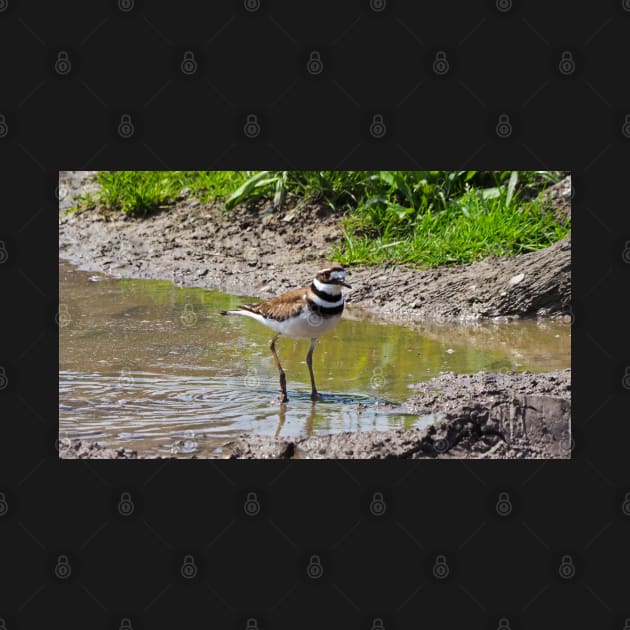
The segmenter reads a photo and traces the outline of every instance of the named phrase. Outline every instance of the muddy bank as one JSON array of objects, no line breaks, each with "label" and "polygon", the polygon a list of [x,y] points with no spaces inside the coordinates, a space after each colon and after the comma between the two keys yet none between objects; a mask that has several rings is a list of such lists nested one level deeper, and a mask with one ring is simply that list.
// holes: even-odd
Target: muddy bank
[{"label": "muddy bank", "polygon": [[113,448],[106,448],[99,443],[82,440],[63,438],[58,441],[58,447],[59,457],[63,459],[138,459],[138,451],[124,448],[111,449]]},{"label": "muddy bank", "polygon": [[400,411],[420,414],[443,413],[445,417],[424,430],[398,430],[345,433],[296,439],[275,439],[264,436],[245,436],[226,444],[226,450],[235,458],[275,459],[292,458],[325,459],[375,459],[470,458],[491,459],[570,458],[571,442],[570,418],[571,369],[542,374],[519,373],[459,375],[448,373],[417,386],[417,393],[401,406]]},{"label": "muddy bank", "polygon": [[[226,213],[220,204],[203,205],[196,199],[182,198],[175,208],[140,219],[125,218],[122,214],[95,210],[60,214],[59,233],[59,255],[85,269],[124,277],[166,279],[183,286],[196,286],[264,298],[309,282],[315,271],[327,263],[325,253],[342,238],[340,218],[323,205],[308,205],[297,211],[268,212],[241,206]],[[407,267],[352,268],[350,280],[353,286],[347,297],[349,308],[391,321],[408,322],[432,320],[445,321],[499,317],[553,316],[568,313],[571,299],[571,241],[566,239],[544,250],[507,258],[490,258],[478,263],[418,271]],[[60,178],[60,208],[66,209],[74,204],[76,196],[95,189],[94,172],[63,172]],[[562,211],[566,212],[566,183],[549,198],[565,204]]]}]

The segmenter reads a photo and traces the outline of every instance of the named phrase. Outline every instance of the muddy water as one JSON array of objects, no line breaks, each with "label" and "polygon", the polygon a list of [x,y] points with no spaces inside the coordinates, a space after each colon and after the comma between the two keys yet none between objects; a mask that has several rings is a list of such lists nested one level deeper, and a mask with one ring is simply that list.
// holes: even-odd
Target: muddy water
[{"label": "muddy water", "polygon": [[420,426],[435,418],[392,413],[387,403],[403,401],[413,393],[409,386],[448,370],[462,372],[523,370],[546,371],[570,366],[570,332],[568,323],[522,323],[433,326],[415,329],[361,320],[351,309],[335,329],[320,339],[314,355],[314,369],[318,387],[326,399],[315,404],[310,401],[310,385],[305,357],[309,342],[281,338],[276,345],[287,374],[289,404],[283,407],[274,402],[278,392],[277,372],[268,348],[270,331],[251,319],[219,316],[219,310],[233,307],[248,299],[200,289],[181,288],[164,281],[126,280],[84,272],[62,261],[60,265],[60,364],[59,369],[60,437],[97,440],[105,446],[135,448],[142,455],[222,457],[221,444],[243,432],[283,436]]}]

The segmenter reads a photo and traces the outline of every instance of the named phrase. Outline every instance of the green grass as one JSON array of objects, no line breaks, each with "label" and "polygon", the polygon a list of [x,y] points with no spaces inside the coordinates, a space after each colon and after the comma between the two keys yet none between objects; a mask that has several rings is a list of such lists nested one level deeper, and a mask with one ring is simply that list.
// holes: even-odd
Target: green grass
[{"label": "green grass", "polygon": [[334,258],[345,264],[407,263],[425,267],[443,264],[472,262],[493,255],[505,256],[532,251],[548,246],[567,235],[570,229],[569,225],[558,223],[551,211],[542,207],[541,203],[536,201],[520,203],[516,197],[508,204],[503,196],[487,199],[478,191],[470,191],[459,198],[449,203],[442,209],[428,209],[418,215],[406,225],[402,226],[394,222],[386,224],[382,230],[372,216],[351,216],[346,219],[344,243],[334,249]]},{"label": "green grass", "polygon": [[101,188],[101,192],[86,201],[114,210],[120,210],[129,215],[143,215],[156,210],[171,207],[179,200],[190,194],[205,201],[215,198],[225,198],[249,177],[248,173],[235,171],[100,171],[97,176]]},{"label": "green grass", "polygon": [[176,171],[120,171],[98,173],[98,180],[102,187],[96,198],[88,201],[133,215],[143,215],[154,210],[171,207],[186,195],[204,200],[220,200],[228,211],[236,205],[271,205],[279,211],[284,207],[294,207],[306,202],[326,204],[338,214],[343,225],[343,239],[329,254],[331,258],[347,265],[393,264],[406,263],[422,267],[479,260],[490,255],[513,255],[546,247],[566,236],[570,230],[570,220],[562,223],[539,199],[539,192],[562,177],[562,173],[550,171]]}]

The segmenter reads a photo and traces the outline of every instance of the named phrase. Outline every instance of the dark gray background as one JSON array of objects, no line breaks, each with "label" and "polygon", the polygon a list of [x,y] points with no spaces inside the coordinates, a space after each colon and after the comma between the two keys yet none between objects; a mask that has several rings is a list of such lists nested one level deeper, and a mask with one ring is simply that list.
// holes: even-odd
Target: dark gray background
[{"label": "dark gray background", "polygon": [[[250,12],[242,2],[217,3],[132,1],[40,3],[0,0],[0,241],[1,317],[0,374],[0,628],[247,628],[310,628],[629,628],[630,521],[628,443],[629,365],[626,295],[630,270],[630,218],[627,189],[630,152],[629,114],[630,1],[596,3],[511,1],[418,3],[387,0],[368,2],[299,2],[264,0]],[[469,169],[571,169],[574,173],[574,339],[573,454],[572,462],[90,462],[57,460],[57,170],[88,169],[378,168]],[[256,492],[261,512],[250,518],[242,508],[248,492]],[[386,513],[375,517],[368,507],[375,491],[384,493]],[[495,508],[499,492],[509,492],[512,510],[505,518]],[[313,580],[305,571],[313,554],[319,556],[324,574]],[[130,492],[134,513],[124,517],[118,509],[121,492]],[[387,131],[381,138],[369,133],[375,115],[380,115]],[[189,580],[181,570],[186,555],[193,556],[197,573]],[[246,136],[243,126],[252,114],[260,126],[256,138]],[[439,580],[434,571],[437,555],[444,556],[449,575]],[[193,74],[181,71],[186,51],[193,51]],[[508,115],[510,134],[497,134],[498,117]],[[308,73],[313,51],[319,54],[318,75]],[[123,114],[133,130],[119,133]],[[564,556],[570,556],[570,571],[560,571]]]}]

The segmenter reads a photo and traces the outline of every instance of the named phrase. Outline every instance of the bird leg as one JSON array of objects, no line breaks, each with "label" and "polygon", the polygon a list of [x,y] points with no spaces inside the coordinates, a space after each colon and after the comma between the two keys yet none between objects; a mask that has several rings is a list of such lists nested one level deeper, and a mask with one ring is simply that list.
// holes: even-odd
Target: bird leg
[{"label": "bird leg", "polygon": [[280,402],[285,404],[288,400],[286,389],[286,377],[283,369],[279,361],[275,348],[275,344],[276,340],[280,337],[280,334],[276,334],[270,342],[269,347],[273,355],[279,374],[281,390],[281,398]]},{"label": "bird leg", "polygon": [[311,400],[321,400],[322,398],[321,394],[318,393],[316,388],[314,376],[312,368],[312,356],[317,340],[316,338],[312,338],[310,345],[309,350],[306,357],[306,362],[309,369],[310,376],[311,382],[312,387]]}]

